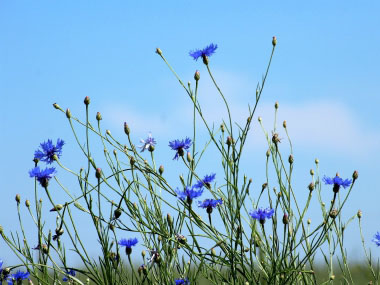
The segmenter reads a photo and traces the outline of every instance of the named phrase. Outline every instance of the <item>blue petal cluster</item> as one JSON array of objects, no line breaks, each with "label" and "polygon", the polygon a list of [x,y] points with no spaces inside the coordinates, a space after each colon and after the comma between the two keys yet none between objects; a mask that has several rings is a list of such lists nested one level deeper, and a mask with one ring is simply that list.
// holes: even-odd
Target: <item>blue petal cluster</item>
[{"label": "blue petal cluster", "polygon": [[176,150],[176,154],[173,159],[173,160],[176,159],[178,160],[179,156],[183,156],[185,150],[189,149],[192,144],[192,142],[190,138],[186,137],[185,140],[179,140],[177,139],[173,141],[169,142],[169,148],[170,146],[172,150]]},{"label": "blue petal cluster", "polygon": [[140,142],[144,144],[140,146],[138,147],[141,148],[141,152],[142,152],[147,149],[152,148],[156,145],[156,140],[153,138],[151,133],[149,133],[148,136],[149,137],[145,140],[141,139]]},{"label": "blue petal cluster", "polygon": [[215,178],[216,174],[214,172],[213,174],[207,175],[201,180],[197,181],[197,183],[193,186],[196,188],[202,188],[204,186],[210,187],[212,185],[210,185],[213,181]]},{"label": "blue petal cluster", "polygon": [[[12,274],[9,276],[7,281],[8,283],[8,285],[15,284],[19,284],[20,280],[21,281],[29,278],[30,273],[28,272],[23,272],[19,270],[16,273]],[[15,279],[16,283],[12,281],[14,281]]]},{"label": "blue petal cluster", "polygon": [[218,200],[212,199],[207,199],[202,202],[199,202],[199,207],[204,208],[214,208],[218,205],[220,205],[224,202],[223,201],[222,199],[216,199]]},{"label": "blue petal cluster", "polygon": [[373,236],[375,237],[371,240],[378,246],[380,246],[380,232],[378,232]]},{"label": "blue petal cluster", "polygon": [[189,278],[184,278],[180,279],[176,279],[175,281],[175,285],[189,285],[190,283],[188,279]]},{"label": "blue petal cluster", "polygon": [[338,192],[341,186],[344,188],[346,188],[350,186],[352,182],[352,179],[347,179],[343,180],[342,178],[337,175],[333,178],[332,178],[324,176],[322,180],[326,183],[324,184],[334,185],[333,190],[334,192]]},{"label": "blue petal cluster", "polygon": [[0,281],[1,279],[1,275],[3,270],[2,265],[3,267],[3,262],[4,261],[0,260]]},{"label": "blue petal cluster", "polygon": [[217,49],[217,45],[212,43],[211,44],[203,49],[198,49],[194,51],[190,51],[189,54],[194,60],[198,60],[201,56],[202,58],[206,56],[208,57],[212,55],[215,51]]},{"label": "blue petal cluster", "polygon": [[193,186],[194,187],[187,186],[183,191],[179,190],[179,188],[176,189],[176,191],[178,198],[182,200],[186,200],[189,204],[191,204],[193,199],[194,199],[201,196],[203,192],[203,189],[198,189]]},{"label": "blue petal cluster", "polygon": [[48,181],[55,175],[56,171],[54,167],[50,168],[47,168],[43,170],[38,167],[38,166],[29,171],[30,178],[31,177],[36,177],[39,182],[43,187],[47,187]]},{"label": "blue petal cluster", "polygon": [[131,247],[136,245],[138,243],[138,239],[136,238],[132,238],[128,239],[121,239],[118,243],[119,245],[124,246],[127,248],[131,248]]},{"label": "blue petal cluster", "polygon": [[265,222],[265,219],[269,219],[273,216],[274,212],[274,209],[269,209],[271,208],[264,209],[260,208],[260,209],[255,210],[249,213],[249,214],[252,218],[257,220],[262,224],[266,223]]},{"label": "blue petal cluster", "polygon": [[[71,269],[65,272],[67,273],[67,274],[72,276],[76,276],[76,274],[75,270]],[[68,279],[66,276],[61,279],[65,282],[69,281],[69,277]]]},{"label": "blue petal cluster", "polygon": [[62,154],[62,148],[64,144],[64,141],[60,139],[57,139],[57,143],[55,146],[49,138],[47,142],[45,142],[41,143],[40,146],[42,150],[39,149],[35,151],[34,157],[49,164],[53,163],[54,160],[53,157],[56,154],[59,159]]}]

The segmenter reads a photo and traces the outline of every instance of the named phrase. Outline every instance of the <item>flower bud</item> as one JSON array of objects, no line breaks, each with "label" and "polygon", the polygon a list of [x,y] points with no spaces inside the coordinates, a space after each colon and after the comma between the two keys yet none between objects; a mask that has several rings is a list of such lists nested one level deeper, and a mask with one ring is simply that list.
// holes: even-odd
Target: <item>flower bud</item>
[{"label": "flower bud", "polygon": [[190,153],[191,152],[187,152],[187,161],[190,163],[192,161],[192,157]]},{"label": "flower bud", "polygon": [[289,155],[289,156],[288,160],[289,164],[293,164],[294,160],[294,159],[293,155]]},{"label": "flower bud", "polygon": [[97,112],[96,116],[96,120],[98,121],[102,120],[102,117],[100,112]]},{"label": "flower bud", "polygon": [[194,75],[194,78],[197,82],[200,78],[200,72],[197,70]]},{"label": "flower bud", "polygon": [[278,143],[282,141],[280,141],[281,139],[279,137],[278,133],[274,133],[272,137],[272,142],[277,146]]},{"label": "flower bud", "polygon": [[287,214],[285,213],[284,212],[283,219],[282,220],[284,225],[288,224],[289,222],[289,218]]},{"label": "flower bud", "polygon": [[216,252],[214,248],[211,249],[211,254],[214,256],[216,256]]},{"label": "flower bud", "polygon": [[106,130],[106,134],[110,136],[111,136],[111,134],[110,130]]},{"label": "flower bud", "polygon": [[90,97],[88,96],[86,96],[84,100],[84,103],[87,107],[90,103]]},{"label": "flower bud", "polygon": [[358,210],[357,215],[357,216],[360,220],[362,216],[362,211],[360,210]]},{"label": "flower bud", "polygon": [[169,225],[170,228],[172,228],[173,224],[173,220],[170,214],[168,212],[167,217],[167,221]]},{"label": "flower bud", "polygon": [[124,131],[126,135],[129,135],[130,134],[130,130],[128,125],[125,121],[124,123]]},{"label": "flower bud", "polygon": [[146,254],[145,250],[142,250],[141,254],[143,258],[144,259],[146,255]]},{"label": "flower bud", "polygon": [[231,146],[233,142],[233,140],[229,135],[227,138],[226,144],[229,146]]},{"label": "flower bud", "polygon": [[313,182],[311,182],[308,186],[308,188],[310,191],[311,193],[315,188],[315,186]]},{"label": "flower bud", "polygon": [[119,208],[117,208],[114,212],[114,219],[118,219],[121,215],[122,214],[122,210]]},{"label": "flower bud", "polygon": [[315,164],[319,164],[319,160],[317,159],[315,159]]},{"label": "flower bud", "polygon": [[3,232],[3,228],[0,224],[0,234],[1,236]]},{"label": "flower bud", "polygon": [[275,47],[277,43],[277,40],[275,36],[273,36],[272,40],[272,44],[274,48]]},{"label": "flower bud", "polygon": [[25,202],[25,206],[29,208],[30,206],[30,201],[27,199]]},{"label": "flower bud", "polygon": [[307,221],[307,224],[310,225],[311,224],[311,220],[310,217]]},{"label": "flower bud", "polygon": [[265,183],[263,184],[262,185],[262,191],[264,191],[264,190],[267,186],[269,184]]},{"label": "flower bud", "polygon": [[334,209],[330,211],[329,216],[334,219],[336,218],[338,214],[338,210],[336,209]]},{"label": "flower bud", "polygon": [[59,105],[56,103],[54,103],[53,106],[55,109],[61,109]]},{"label": "flower bud", "polygon": [[266,157],[269,158],[271,151],[270,153],[270,149],[269,148],[266,152]]},{"label": "flower bud", "polygon": [[283,122],[283,128],[287,129],[285,128],[287,128],[287,123],[285,119]]},{"label": "flower bud", "polygon": [[262,122],[262,117],[259,116],[258,119],[259,122]]},{"label": "flower bud", "polygon": [[134,165],[136,161],[134,157],[131,157],[130,160],[130,164],[133,168],[133,164]]},{"label": "flower bud", "polygon": [[206,65],[208,65],[209,61],[207,56],[206,55],[202,55],[203,63]]},{"label": "flower bud", "polygon": [[156,48],[156,51],[155,52],[159,55],[161,56],[162,54],[162,52],[160,48]]},{"label": "flower bud", "polygon": [[69,108],[66,110],[66,116],[69,120],[71,117],[71,112]]},{"label": "flower bud", "polygon": [[278,101],[276,101],[274,107],[275,105],[275,109],[278,109],[279,108],[279,104]]},{"label": "flower bud", "polygon": [[60,211],[63,207],[63,205],[62,204],[58,204],[54,206],[50,211],[51,212],[56,211]]},{"label": "flower bud", "polygon": [[314,174],[314,170],[312,169],[310,169],[310,175],[313,176]]},{"label": "flower bud", "polygon": [[330,280],[334,280],[335,279],[335,275],[331,275],[330,278]]},{"label": "flower bud", "polygon": [[160,165],[159,170],[160,175],[162,175],[164,171],[164,169],[163,165]]},{"label": "flower bud", "polygon": [[15,197],[15,199],[18,205],[20,203],[21,199],[20,195],[18,193]]},{"label": "flower bud", "polygon": [[100,168],[96,168],[95,177],[98,179],[102,178],[101,177],[102,169]]},{"label": "flower bud", "polygon": [[357,181],[358,175],[358,171],[355,170],[352,176],[353,180],[354,183],[356,179]]},{"label": "flower bud", "polygon": [[224,133],[225,129],[224,124],[221,124],[220,127],[222,132]]}]

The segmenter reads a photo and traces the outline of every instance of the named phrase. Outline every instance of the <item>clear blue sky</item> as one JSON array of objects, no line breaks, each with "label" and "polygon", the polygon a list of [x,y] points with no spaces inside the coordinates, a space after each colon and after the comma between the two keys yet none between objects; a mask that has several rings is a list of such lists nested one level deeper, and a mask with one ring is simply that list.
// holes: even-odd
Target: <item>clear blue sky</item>
[{"label": "clear blue sky", "polygon": [[[169,140],[190,135],[190,102],[166,66],[154,52],[159,46],[184,81],[192,80],[195,69],[201,71],[200,96],[208,118],[218,124],[223,110],[202,63],[193,61],[188,55],[189,50],[203,47],[212,42],[219,46],[210,64],[231,105],[235,120],[242,123],[246,118],[245,107],[252,102],[255,88],[263,73],[270,53],[272,36],[277,36],[278,44],[261,104],[256,115],[262,117],[269,132],[273,121],[273,103],[279,100],[280,124],[286,118],[295,149],[296,171],[295,186],[301,198],[306,195],[310,168],[314,167],[314,159],[319,157],[322,174],[333,175],[338,171],[342,177],[351,177],[353,170],[359,170],[360,177],[345,211],[346,216],[354,215],[361,208],[363,212],[364,231],[369,245],[375,252],[380,250],[369,242],[375,232],[380,230],[379,215],[379,189],[376,179],[379,174],[380,120],[379,116],[380,64],[379,50],[380,4],[376,1],[272,1],[271,5],[256,1],[240,1],[234,4],[230,1],[154,1],[148,2],[126,1],[0,1],[0,130],[1,136],[0,223],[7,233],[17,229],[14,196],[18,193],[24,198],[33,198],[33,181],[28,176],[28,170],[32,168],[33,154],[39,143],[49,138],[62,138],[67,142],[62,160],[67,165],[75,169],[85,165],[84,160],[75,160],[79,152],[64,116],[51,107],[54,102],[83,118],[84,114],[83,98],[90,95],[93,117],[98,110],[102,113],[104,126],[117,136],[123,138],[122,125],[126,120],[131,127],[136,143],[151,130],[158,141],[157,154],[173,178],[179,175],[167,146]],[[256,122],[247,150],[246,172],[258,190],[263,181],[265,142],[263,135]],[[347,246],[352,253],[361,256],[357,224],[352,224]],[[5,259],[8,251],[0,240],[0,258]],[[75,191],[75,180],[69,186]],[[214,165],[203,165],[205,170]]]}]

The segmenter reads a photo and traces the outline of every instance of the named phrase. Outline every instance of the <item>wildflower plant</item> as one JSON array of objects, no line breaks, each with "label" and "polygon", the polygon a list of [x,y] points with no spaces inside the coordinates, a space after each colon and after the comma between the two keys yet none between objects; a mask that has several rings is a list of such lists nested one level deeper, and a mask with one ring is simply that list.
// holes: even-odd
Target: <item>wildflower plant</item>
[{"label": "wildflower plant", "polygon": [[[334,252],[341,251],[337,257],[344,280],[353,282],[343,243],[343,230],[356,217],[361,230],[361,212],[344,222],[341,214],[359,174],[355,171],[352,179],[343,179],[338,176],[320,178],[318,160],[309,186],[305,187],[306,203],[297,202],[292,177],[295,161],[286,121],[283,125],[290,150],[284,148],[285,140],[279,135],[276,122],[271,133],[263,127],[261,116],[258,120],[268,144],[264,162],[266,175],[261,188],[256,190],[241,164],[248,136],[267,78],[278,39],[273,38],[271,55],[262,80],[257,86],[247,118],[243,125],[235,124],[228,102],[211,71],[211,58],[217,50],[216,43],[189,52],[190,60],[202,58],[205,70],[214,85],[227,112],[227,118],[222,118],[219,129],[207,120],[197,96],[203,92],[199,89],[200,71],[194,72],[195,87],[183,81],[168,62],[160,48],[155,51],[172,72],[188,97],[193,111],[191,121],[193,125],[186,138],[169,141],[168,147],[175,152],[174,163],[187,170],[184,174],[173,168],[171,174],[181,178],[174,183],[170,183],[163,164],[158,167],[153,153],[161,152],[165,143],[158,137],[149,136],[138,145],[128,124],[124,123],[125,138],[116,139],[109,130],[102,129],[102,115],[98,112],[92,116],[90,97],[84,98],[85,120],[81,120],[68,109],[64,110],[57,103],[52,104],[67,120],[73,132],[73,137],[83,155],[83,167],[77,172],[61,162],[60,157],[71,155],[63,151],[64,140],[58,139],[55,146],[50,138],[34,154],[34,166],[28,174],[34,179],[34,198],[24,204],[37,230],[31,238],[24,230],[20,195],[16,197],[21,233],[8,236],[1,227],[1,236],[22,262],[18,265],[4,269],[0,261],[1,280],[19,280],[30,278],[41,284],[56,284],[62,280],[74,284],[196,284],[202,279],[211,284],[318,284],[315,270],[317,254],[321,253],[328,266],[328,276],[335,276]],[[306,216],[312,203],[320,205],[320,213],[313,228]],[[71,173],[78,182],[78,187],[67,186],[59,179],[61,171]],[[203,164],[202,156],[211,147],[219,153],[219,159]],[[86,242],[90,237],[98,241],[99,256],[92,256]],[[105,158],[99,158],[91,148],[93,138],[100,141]],[[379,274],[373,269],[371,255],[367,253],[361,234],[373,281],[379,282]],[[50,189],[52,185],[65,191],[66,200],[57,199]],[[205,126],[208,136],[206,142],[196,132],[198,124]],[[68,256],[68,250],[79,258],[80,266],[74,265]],[[82,237],[79,223],[85,221],[88,236]],[[54,215],[56,222],[53,226],[45,221],[45,215]],[[323,202],[322,192],[330,193],[331,203]],[[14,272],[16,266],[24,266],[28,273]],[[208,175],[201,174],[200,165],[208,166]],[[373,241],[379,246],[380,236],[376,234]],[[193,201],[207,196],[194,207]],[[275,103],[275,119],[280,106]],[[51,211],[43,211],[45,202]],[[84,134],[84,141],[80,139],[79,131]],[[138,247],[144,248],[139,258]],[[333,191],[328,192],[329,185],[333,185]],[[331,279],[321,280],[327,284]],[[80,215],[80,222],[74,215]],[[347,191],[339,191],[341,186]],[[209,219],[201,218],[207,214]],[[128,239],[120,237],[133,236]],[[47,167],[54,163],[55,167]]]}]

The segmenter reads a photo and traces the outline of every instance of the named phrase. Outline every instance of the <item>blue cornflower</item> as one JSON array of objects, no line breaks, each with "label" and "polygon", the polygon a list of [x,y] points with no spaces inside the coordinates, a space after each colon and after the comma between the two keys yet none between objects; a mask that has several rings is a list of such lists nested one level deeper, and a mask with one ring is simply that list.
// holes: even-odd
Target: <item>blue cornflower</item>
[{"label": "blue cornflower", "polygon": [[194,51],[190,51],[189,54],[194,60],[198,60],[198,58],[202,57],[204,63],[207,64],[208,64],[207,57],[211,56],[215,51],[217,49],[217,45],[212,43],[211,44],[203,49],[198,49]]},{"label": "blue cornflower", "polygon": [[192,142],[190,138],[186,137],[185,140],[176,140],[169,142],[169,146],[170,146],[172,150],[176,150],[177,151],[175,156],[174,156],[173,160],[176,159],[178,160],[179,156],[184,156],[184,150],[185,150],[189,149],[192,144]]},{"label": "blue cornflower", "polygon": [[48,141],[40,144],[42,150],[39,149],[35,151],[34,157],[49,164],[51,164],[54,160],[54,155],[56,155],[59,159],[62,153],[62,148],[64,144],[64,141],[60,139],[57,139],[57,143],[55,146],[52,142],[52,140],[48,139]]},{"label": "blue cornflower", "polygon": [[12,274],[9,276],[7,281],[8,283],[8,285],[17,284],[21,281],[29,278],[30,273],[28,272],[23,272],[19,270],[16,273]]},{"label": "blue cornflower", "polygon": [[190,283],[188,279],[189,278],[183,278],[179,279],[176,279],[175,281],[175,285],[189,285]]},{"label": "blue cornflower", "polygon": [[55,175],[56,171],[54,167],[50,168],[45,168],[47,169],[41,170],[38,166],[29,171],[30,178],[31,177],[36,177],[37,179],[40,183],[42,187],[46,188],[48,185],[48,181]]},{"label": "blue cornflower", "polygon": [[[74,276],[75,278],[76,274],[75,270],[71,269],[69,270],[67,270],[66,273],[68,275]],[[65,282],[69,281],[69,278],[65,276],[66,277],[64,277],[61,279]]]},{"label": "blue cornflower", "polygon": [[211,183],[215,178],[216,174],[214,172],[213,174],[207,175],[201,180],[197,181],[197,182],[194,186],[194,188],[203,188],[201,187],[205,186],[210,189],[211,187]]},{"label": "blue cornflower", "polygon": [[262,224],[266,223],[265,222],[265,219],[269,219],[273,216],[274,212],[274,209],[270,209],[270,208],[265,209],[259,208],[261,209],[255,210],[249,213],[249,214],[252,218],[257,220]]},{"label": "blue cornflower", "polygon": [[340,186],[343,186],[343,188],[349,187],[351,184],[352,180],[350,179],[346,179],[344,180],[338,176],[338,174],[333,178],[332,178],[324,176],[322,180],[327,184],[334,185],[333,188],[334,193],[335,193],[339,192]]},{"label": "blue cornflower", "polygon": [[138,239],[136,238],[132,238],[128,239],[121,239],[118,243],[119,245],[127,247],[126,248],[126,254],[129,255],[132,253],[132,246],[134,246],[138,243]]},{"label": "blue cornflower", "polygon": [[186,188],[182,191],[177,188],[176,191],[178,198],[184,201],[186,198],[186,201],[190,204],[191,204],[193,199],[201,196],[203,192],[203,189],[198,189],[197,191],[194,187],[186,186]]},{"label": "blue cornflower", "polygon": [[0,282],[2,280],[1,277],[2,279],[2,275],[3,267],[2,269],[3,263],[2,259],[1,261],[0,259]]},{"label": "blue cornflower", "polygon": [[144,144],[138,147],[142,148],[141,149],[141,153],[142,152],[146,149],[147,149],[152,152],[154,149],[156,144],[156,140],[153,138],[151,133],[149,133],[148,136],[149,137],[145,140],[141,139],[140,142]]},{"label": "blue cornflower", "polygon": [[371,240],[378,246],[380,246],[380,232],[378,232],[373,236],[375,237]]},{"label": "blue cornflower", "polygon": [[199,207],[207,209],[208,210],[206,210],[208,214],[211,214],[213,210],[216,206],[220,205],[224,202],[223,201],[222,199],[213,200],[215,199],[207,199],[202,202],[199,202]]}]

